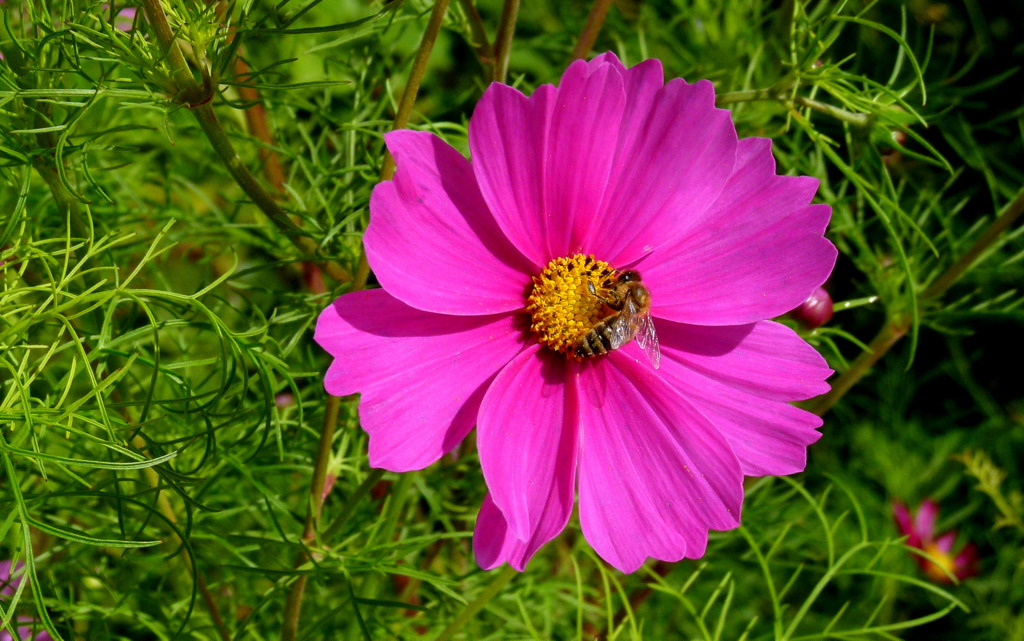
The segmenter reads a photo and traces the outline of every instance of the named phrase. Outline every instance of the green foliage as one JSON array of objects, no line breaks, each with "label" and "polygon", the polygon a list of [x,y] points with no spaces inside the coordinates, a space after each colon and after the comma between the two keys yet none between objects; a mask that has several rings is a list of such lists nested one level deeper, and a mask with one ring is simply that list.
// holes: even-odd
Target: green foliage
[{"label": "green foliage", "polygon": [[[469,538],[485,490],[472,446],[422,472],[381,478],[368,467],[354,399],[343,402],[326,469],[332,484],[322,515],[304,538],[317,445],[329,408],[320,381],[328,359],[310,340],[316,315],[349,285],[321,279],[313,258],[357,274],[369,198],[383,162],[383,143],[430,11],[429,1],[158,2],[179,45],[177,60],[144,14],[118,18],[124,4],[87,0],[6,0],[0,33],[0,557],[23,561],[28,580],[0,610],[0,625],[13,633],[17,615],[39,618],[55,639],[216,639],[279,639],[288,592],[307,579],[299,629],[301,639],[935,639],[1024,640],[1021,479],[1024,404],[1016,365],[1020,362],[1024,244],[1019,223],[987,240],[984,232],[1023,185],[1024,108],[1019,103],[1020,9],[975,2],[618,0],[595,46],[616,51],[627,64],[658,56],[670,77],[714,80],[721,107],[731,109],[741,136],[771,136],[780,172],[820,178],[819,200],[834,208],[829,235],[842,254],[830,286],[838,312],[830,325],[804,333],[855,386],[830,413],[802,477],[751,482],[741,530],[714,534],[705,558],[623,576],[596,559],[574,523],[515,579],[476,568]],[[466,150],[466,121],[486,84],[466,2],[453,2],[430,60],[412,121]],[[589,2],[523,2],[510,58],[510,82],[526,91],[558,79],[585,21]],[[959,585],[936,586],[921,574],[890,520],[890,501],[917,502],[931,495],[943,505],[939,531],[954,528],[981,548],[982,574]],[[880,327],[894,328],[893,350],[869,373],[853,360]],[[260,198],[240,187],[237,167],[247,168],[302,234],[271,218]],[[981,238],[980,254],[948,290],[936,287]],[[493,41],[502,3],[480,0],[478,9]],[[210,104],[228,141],[214,142],[198,114]],[[241,156],[236,168],[224,163],[226,144]],[[272,138],[253,127],[264,115]]]}]

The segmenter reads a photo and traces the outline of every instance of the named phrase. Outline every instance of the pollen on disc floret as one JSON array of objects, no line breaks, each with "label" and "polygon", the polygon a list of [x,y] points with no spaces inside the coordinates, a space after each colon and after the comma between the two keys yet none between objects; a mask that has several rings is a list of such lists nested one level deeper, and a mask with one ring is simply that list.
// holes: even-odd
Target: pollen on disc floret
[{"label": "pollen on disc floret", "polygon": [[[575,254],[571,256],[553,259],[533,280],[533,286],[527,301],[527,310],[532,316],[531,328],[536,334],[541,343],[556,351],[571,355],[582,337],[608,314],[602,299],[607,299],[614,284],[616,272],[608,263],[596,259],[591,255]],[[590,291],[587,283],[592,283],[596,293]]]}]

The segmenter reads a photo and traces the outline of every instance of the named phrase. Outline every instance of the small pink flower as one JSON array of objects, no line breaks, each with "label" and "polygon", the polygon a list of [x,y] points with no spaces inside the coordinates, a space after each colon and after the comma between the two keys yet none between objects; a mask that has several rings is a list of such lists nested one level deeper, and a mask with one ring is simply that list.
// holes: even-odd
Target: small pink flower
[{"label": "small pink flower", "polygon": [[24,564],[20,562],[15,564],[8,560],[0,561],[0,597],[13,596],[18,587],[24,579]]},{"label": "small pink flower", "polygon": [[965,545],[955,557],[952,553],[956,543],[957,533],[953,531],[936,536],[935,527],[939,509],[938,503],[931,499],[927,499],[921,503],[913,518],[906,505],[898,501],[894,502],[892,507],[895,520],[900,533],[907,537],[907,545],[924,551],[931,559],[918,555],[913,555],[921,569],[930,580],[939,583],[951,583],[950,574],[961,580],[978,574],[978,558],[976,546],[972,543]]},{"label": "small pink flower", "polygon": [[[827,363],[791,330],[768,320],[794,308],[828,277],[837,255],[823,235],[831,209],[810,203],[819,182],[813,178],[777,176],[769,139],[738,139],[728,111],[716,109],[711,82],[664,81],[660,61],[649,60],[627,70],[611,53],[570,65],[558,86],[543,85],[529,97],[501,83],[489,86],[468,124],[472,163],[432,133],[402,130],[384,136],[399,168],[393,180],[376,186],[364,246],[382,289],[345,294],[321,314],[314,338],[335,358],[324,381],[331,395],[361,393],[360,414],[372,466],[398,472],[424,468],[458,445],[475,425],[483,475],[489,491],[478,516],[473,544],[479,564],[486,570],[507,562],[518,569],[567,525],[578,493],[581,530],[599,555],[624,572],[634,572],[648,557],[669,561],[703,556],[709,532],[739,525],[745,475],[789,474],[804,470],[807,446],[818,439],[821,419],[788,404],[826,392]],[[660,342],[660,369],[633,340],[600,356],[581,357],[574,351],[587,332],[616,313],[606,304],[623,270],[636,270],[650,296],[650,314]]]},{"label": "small pink flower", "polygon": [[[15,640],[7,630],[0,630],[0,641],[52,641],[51,635],[43,629],[40,624],[27,617],[18,617],[17,622],[23,625],[18,625],[16,629],[18,637]],[[36,631],[33,637],[33,630]]]},{"label": "small pink flower", "polygon": [[[20,562],[14,564],[9,560],[0,561],[0,602],[6,601],[3,597],[13,596],[25,577],[23,570],[24,564]],[[52,637],[35,621],[30,617],[19,616],[16,620],[22,625],[17,626],[18,641],[52,641]],[[14,641],[10,633],[5,630],[0,630],[0,641]],[[33,629],[38,632],[33,636]]]}]

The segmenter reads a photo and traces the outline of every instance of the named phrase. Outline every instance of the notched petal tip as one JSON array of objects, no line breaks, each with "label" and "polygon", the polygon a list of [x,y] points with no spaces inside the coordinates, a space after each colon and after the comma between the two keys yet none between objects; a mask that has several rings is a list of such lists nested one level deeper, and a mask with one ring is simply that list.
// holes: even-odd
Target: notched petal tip
[{"label": "notched petal tip", "polygon": [[617,350],[601,361],[580,369],[581,429],[584,435],[580,460],[580,523],[585,536],[601,557],[624,572],[635,571],[648,557],[671,562],[703,554],[709,530],[727,530],[739,526],[743,499],[742,470],[730,446],[713,425],[653,370],[641,363],[638,355]]},{"label": "notched petal tip", "polygon": [[533,534],[528,541],[522,541],[515,537],[501,512],[488,494],[484,499],[477,520],[473,540],[474,554],[478,564],[483,570],[489,570],[506,563],[518,571],[523,572],[527,564],[541,547],[564,530],[565,524],[550,523]]}]

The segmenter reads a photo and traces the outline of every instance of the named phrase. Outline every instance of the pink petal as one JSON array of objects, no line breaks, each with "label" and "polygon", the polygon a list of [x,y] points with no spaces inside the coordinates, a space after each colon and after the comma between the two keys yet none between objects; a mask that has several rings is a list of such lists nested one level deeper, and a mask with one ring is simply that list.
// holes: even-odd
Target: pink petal
[{"label": "pink petal", "polygon": [[972,543],[968,543],[955,558],[954,563],[955,570],[954,573],[959,580],[978,575],[978,566],[979,560],[976,546]]},{"label": "pink petal", "polygon": [[827,392],[830,388],[825,379],[833,373],[821,355],[789,328],[778,323],[767,321],[746,325],[728,327],[707,327],[675,323],[658,318],[655,322],[664,360],[673,360],[697,373],[754,396],[784,402],[807,399]]},{"label": "pink petal", "polygon": [[[569,515],[557,515],[553,512],[545,512],[528,541],[522,542],[515,537],[501,512],[487,494],[484,500],[476,524],[473,540],[474,553],[479,566],[484,570],[488,570],[507,562],[515,569],[523,571],[526,565],[539,548],[562,532],[567,524]],[[553,502],[548,505],[553,508],[557,504]]]},{"label": "pink petal", "polygon": [[[599,67],[609,65],[613,66],[617,72],[624,76],[629,71],[622,63],[614,52],[606,51],[594,57],[587,62],[588,68],[591,72]],[[659,80],[658,86],[654,89],[660,88],[664,80]],[[660,61],[653,59],[657,63],[660,69]]]},{"label": "pink petal", "polygon": [[[803,471],[806,465],[807,447],[822,436],[816,429],[822,425],[822,418],[786,403],[755,396],[691,369],[664,348],[660,373],[707,418],[711,421],[726,439],[739,461],[744,476],[787,475]],[[626,353],[637,352],[633,355],[642,363],[645,358],[637,348],[631,347]]]},{"label": "pink petal", "polygon": [[554,258],[577,252],[600,206],[607,186],[626,98],[621,74],[611,65],[599,65],[591,70],[582,59],[570,65],[557,88],[547,85],[538,88],[530,98],[507,86],[495,82],[485,91],[468,125],[474,171],[483,195],[497,221],[513,244],[540,268]]},{"label": "pink petal", "polygon": [[937,502],[931,499],[926,499],[920,504],[915,517],[914,529],[925,543],[932,541],[935,534],[935,525],[939,510],[939,506]]},{"label": "pink petal", "polygon": [[404,304],[381,289],[350,293],[338,299],[319,316],[314,339],[335,358],[325,377],[325,388],[334,395],[362,394],[359,409],[362,427],[370,434],[369,455],[371,466],[399,472],[425,468],[457,445],[476,423],[478,407],[493,376],[522,349],[520,319],[508,314],[491,316],[448,316],[421,311]]},{"label": "pink petal", "polygon": [[824,380],[831,372],[816,351],[785,326],[766,321],[753,325],[730,327],[706,327],[685,325],[657,319],[656,323],[663,356],[660,372],[716,426],[732,447],[746,476],[793,474],[804,470],[806,463],[806,447],[820,438],[821,418],[789,405],[787,401],[805,398],[828,390]]},{"label": "pink petal", "polygon": [[920,548],[921,542],[920,537],[914,529],[913,525],[912,518],[906,505],[898,501],[894,501],[892,505],[893,514],[898,528],[901,535],[908,537],[906,543],[908,546]]},{"label": "pink petal", "polygon": [[580,457],[580,521],[584,535],[600,556],[625,573],[634,571],[649,557],[670,561],[701,556],[705,550],[708,529],[727,530],[738,526],[743,495],[741,467],[722,434],[653,370],[618,350],[595,362],[583,364],[579,376],[582,446]]},{"label": "pink petal", "polygon": [[521,541],[529,541],[544,519],[554,519],[564,527],[574,507],[579,414],[572,371],[572,362],[538,345],[532,345],[522,352],[498,374],[485,396],[480,408],[477,441],[482,471],[493,502],[505,517],[512,535]]},{"label": "pink petal", "polygon": [[[21,561],[14,564],[9,560],[0,561],[0,596],[9,596],[14,594],[26,575],[23,571],[24,565]],[[12,578],[12,574],[16,575]]]},{"label": "pink petal", "polygon": [[690,85],[677,78],[662,87],[663,75],[659,61],[650,60],[624,72],[628,102],[621,124],[610,184],[598,216],[592,222],[589,235],[583,245],[586,250],[618,267],[630,264],[694,227],[725,187],[736,157],[737,136],[728,111],[714,108],[714,86],[707,80]]},{"label": "pink petal", "polygon": [[495,222],[477,188],[470,163],[456,150],[431,133],[402,130],[389,133],[384,138],[395,159],[397,169],[394,180],[378,183],[370,200],[371,220],[364,239],[368,260],[384,289],[407,304],[422,310],[446,314],[479,315],[512,311],[524,306],[524,293],[535,269],[509,242]]},{"label": "pink petal", "polygon": [[[19,624],[16,629],[18,634],[19,641],[26,641],[30,639],[34,641],[52,641],[50,634],[43,628],[41,623],[34,621],[31,617],[19,616],[15,619]],[[0,630],[0,641],[13,641],[10,633],[5,630]],[[33,637],[33,630],[37,631]]]},{"label": "pink petal", "polygon": [[954,547],[957,536],[955,532],[948,532],[939,537],[934,542],[936,549],[945,555],[948,555]]},{"label": "pink petal", "polygon": [[799,305],[830,275],[838,250],[822,236],[832,211],[827,205],[808,205],[818,183],[814,178],[777,176],[768,139],[746,139],[739,142],[735,168],[722,194],[692,230],[664,247],[637,265],[652,295],[652,313],[668,320],[701,325],[739,325],[777,316]]}]

